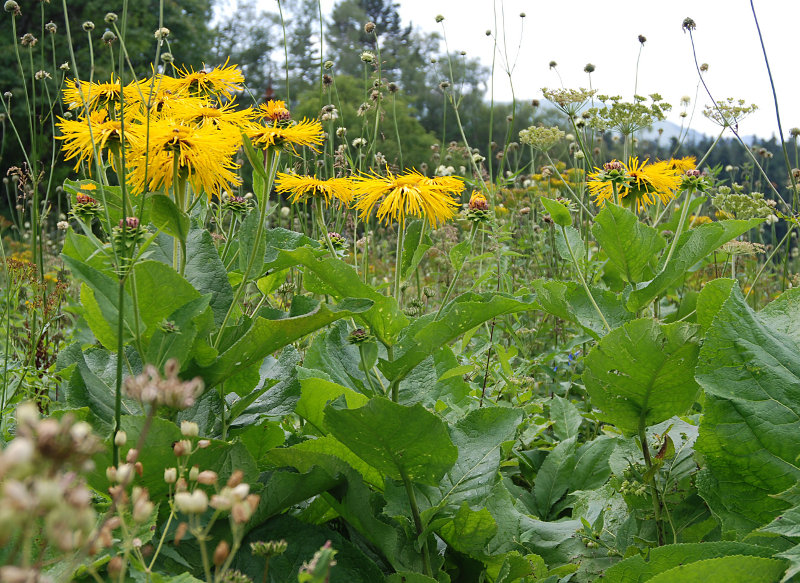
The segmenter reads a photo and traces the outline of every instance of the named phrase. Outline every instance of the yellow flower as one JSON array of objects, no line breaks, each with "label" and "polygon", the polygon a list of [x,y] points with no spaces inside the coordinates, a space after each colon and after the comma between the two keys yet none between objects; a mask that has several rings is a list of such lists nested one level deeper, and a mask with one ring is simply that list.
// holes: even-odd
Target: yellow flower
[{"label": "yellow flower", "polygon": [[213,126],[195,127],[166,119],[162,120],[155,119],[150,121],[150,131],[147,146],[143,143],[133,148],[129,159],[130,171],[128,181],[136,191],[167,189],[173,185],[176,161],[179,175],[188,179],[196,192],[205,191],[209,197],[219,196],[222,191],[231,192],[230,184],[238,185],[240,180],[236,173],[238,165],[232,160],[242,141],[238,132],[220,129]]},{"label": "yellow flower", "polygon": [[231,98],[234,92],[243,91],[244,76],[236,64],[228,66],[228,59],[224,64],[207,71],[203,69],[196,72],[192,69],[184,69],[180,71],[180,77],[176,78],[165,76],[161,80],[162,88],[178,93],[184,93],[203,96],[216,95]]},{"label": "yellow flower", "polygon": [[694,156],[688,156],[683,158],[677,159],[672,159],[668,161],[669,166],[675,170],[679,174],[684,174],[687,170],[691,170],[696,168],[696,160]]},{"label": "yellow flower", "polygon": [[[623,196],[627,198],[632,196],[635,200],[638,209],[646,204],[655,204],[655,195],[659,198],[662,204],[666,204],[674,198],[674,191],[680,186],[681,180],[680,176],[676,174],[676,170],[669,167],[669,162],[658,162],[647,166],[647,160],[640,164],[637,157],[631,157],[627,166],[628,175],[632,178],[630,186]],[[629,199],[624,202],[631,202]]]},{"label": "yellow flower", "polygon": [[705,224],[711,223],[714,221],[710,217],[706,216],[700,216],[690,215],[689,220],[689,226],[699,226]]},{"label": "yellow flower", "polygon": [[316,146],[322,144],[324,135],[321,123],[315,120],[309,120],[304,118],[300,123],[286,127],[259,127],[246,132],[253,143],[265,149],[271,146],[286,146],[292,149],[296,154],[295,146],[308,146],[317,152]]},{"label": "yellow flower", "polygon": [[320,180],[313,176],[278,173],[276,189],[280,194],[290,193],[290,202],[295,203],[311,197],[322,197],[327,205],[335,198],[347,205],[351,204],[353,197],[352,182],[346,178],[336,178],[325,180]]},{"label": "yellow flower", "polygon": [[664,205],[674,198],[674,191],[679,188],[681,181],[680,171],[672,165],[674,161],[660,161],[653,164],[647,164],[648,160],[640,163],[638,157],[631,157],[626,165],[616,161],[605,165],[603,170],[596,168],[594,173],[590,174],[588,186],[591,195],[595,197],[596,204],[603,206],[607,200],[613,200],[613,188],[616,183],[620,203],[628,205],[636,204],[637,211],[647,205],[655,204],[657,197]]},{"label": "yellow flower", "polygon": [[426,217],[432,229],[453,217],[459,206],[458,201],[452,196],[463,191],[463,181],[453,176],[428,178],[413,169],[401,175],[396,175],[388,171],[386,178],[375,174],[352,178],[357,199],[354,206],[360,213],[362,219],[368,216],[377,205],[377,219],[388,225],[393,219],[403,225],[406,216]]},{"label": "yellow flower", "polygon": [[196,123],[200,125],[211,125],[218,127],[225,124],[229,124],[236,127],[238,132],[252,125],[253,109],[237,110],[235,101],[228,102],[218,107],[208,101],[191,98],[176,99],[170,103],[168,117],[187,123]]},{"label": "yellow flower", "polygon": [[100,108],[111,108],[114,112],[120,103],[124,102],[125,107],[137,105],[141,102],[139,88],[135,82],[121,87],[119,80],[112,74],[108,83],[101,83],[84,82],[73,79],[66,79],[63,91],[63,99],[70,110],[86,106],[90,112]]},{"label": "yellow flower", "polygon": [[[108,148],[114,149],[118,147],[122,141],[122,125],[120,121],[113,121],[108,119],[107,111],[103,109],[91,112],[89,118],[81,117],[77,120],[67,120],[60,118],[57,125],[62,134],[54,138],[64,142],[62,148],[65,154],[65,160],[77,159],[74,169],[78,170],[84,160],[90,165],[94,157],[95,147],[99,153]],[[130,123],[125,123],[124,140],[129,147],[140,142],[138,127]]]},{"label": "yellow flower", "polygon": [[288,120],[290,117],[290,113],[284,101],[280,100],[269,100],[268,102],[259,106],[258,111],[259,115],[264,119],[268,119],[274,122]]}]

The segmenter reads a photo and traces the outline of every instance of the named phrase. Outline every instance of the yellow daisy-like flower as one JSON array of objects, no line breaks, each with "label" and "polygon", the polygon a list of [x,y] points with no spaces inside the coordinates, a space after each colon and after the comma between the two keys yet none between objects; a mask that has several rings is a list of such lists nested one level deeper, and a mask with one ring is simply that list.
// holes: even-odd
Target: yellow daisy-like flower
[{"label": "yellow daisy-like flower", "polygon": [[130,106],[138,105],[141,101],[139,88],[135,82],[121,87],[119,80],[112,74],[108,83],[99,83],[85,82],[73,79],[67,79],[62,94],[69,110],[87,107],[89,111],[110,107],[113,111],[122,101],[126,109]]},{"label": "yellow daisy-like flower", "polygon": [[630,196],[636,201],[637,210],[643,206],[655,204],[657,196],[664,205],[675,197],[674,191],[679,188],[681,181],[676,169],[670,167],[670,161],[663,161],[648,165],[646,160],[639,165],[638,157],[631,157],[626,167],[628,175],[631,179],[630,186],[623,195],[624,201],[632,203]]},{"label": "yellow daisy-like flower", "polygon": [[[78,170],[84,160],[90,165],[94,157],[95,147],[99,153],[106,149],[118,147],[123,141],[122,125],[120,121],[109,120],[107,110],[99,110],[91,113],[89,118],[82,117],[77,120],[66,120],[61,117],[56,125],[62,133],[54,139],[63,140],[62,150],[65,154],[65,160],[77,158],[74,170]],[[137,126],[130,123],[125,123],[124,140],[127,146],[132,146],[140,142],[140,137]]]},{"label": "yellow daisy-like flower", "polygon": [[179,174],[186,177],[196,192],[205,191],[209,197],[218,196],[224,191],[230,193],[232,185],[241,184],[236,172],[238,165],[234,163],[233,158],[241,142],[239,132],[229,130],[222,130],[213,126],[196,127],[169,120],[151,120],[148,144],[141,143],[132,149],[129,163],[131,170],[127,180],[137,192],[170,188],[174,180],[174,165],[177,160]]},{"label": "yellow daisy-like flower", "polygon": [[403,224],[407,215],[427,218],[430,227],[434,228],[452,218],[458,209],[460,203],[452,196],[463,191],[464,186],[463,181],[452,176],[428,178],[414,169],[399,176],[388,171],[385,177],[376,174],[354,177],[353,184],[357,200],[354,206],[359,212],[362,218],[369,216],[373,209],[377,207],[376,215],[379,221],[389,224],[393,220]]},{"label": "yellow daisy-like flower", "polygon": [[279,100],[269,100],[268,102],[259,106],[258,111],[259,114],[262,118],[267,119],[273,122],[282,121],[287,121],[290,117],[290,113],[286,105],[285,101]]},{"label": "yellow daisy-like flower", "polygon": [[290,202],[295,203],[311,197],[322,197],[328,206],[332,200],[338,200],[348,206],[353,200],[353,186],[350,180],[346,178],[336,178],[325,180],[320,180],[312,176],[283,173],[277,173],[276,191],[282,194],[290,193]]},{"label": "yellow daisy-like flower", "polygon": [[227,124],[237,127],[237,131],[252,125],[253,110],[249,108],[242,110],[237,110],[235,101],[231,101],[218,107],[211,103],[197,99],[179,99],[173,101],[169,107],[169,117],[187,123],[196,123],[200,125],[211,125],[217,127]]},{"label": "yellow daisy-like flower", "polygon": [[217,95],[229,98],[235,93],[243,90],[244,77],[237,65],[228,65],[228,59],[224,64],[207,71],[203,69],[196,71],[192,69],[184,69],[180,71],[180,77],[176,78],[164,76],[161,81],[162,88],[173,92],[204,96]]},{"label": "yellow daisy-like flower", "polygon": [[265,149],[271,146],[288,146],[294,151],[295,146],[307,146],[318,152],[315,146],[322,145],[324,135],[321,123],[315,120],[309,120],[304,118],[300,123],[286,127],[258,127],[247,132],[248,137],[252,140],[253,144]]},{"label": "yellow daisy-like flower", "polygon": [[687,170],[691,170],[696,168],[696,160],[694,156],[688,156],[683,158],[677,159],[672,159],[668,161],[669,167],[673,169],[679,174],[684,174]]},{"label": "yellow daisy-like flower", "polygon": [[710,217],[701,215],[700,216],[690,215],[689,220],[689,225],[692,226],[700,226],[700,225],[712,223],[714,221]]},{"label": "yellow daisy-like flower", "polygon": [[676,166],[674,160],[657,162],[653,164],[647,164],[648,160],[640,163],[638,157],[630,157],[627,165],[615,160],[605,165],[603,169],[597,168],[589,176],[588,188],[596,203],[601,206],[607,201],[614,199],[614,188],[616,184],[619,202],[628,205],[636,204],[637,210],[647,205],[655,204],[657,197],[664,205],[672,200],[681,183],[681,172]]}]

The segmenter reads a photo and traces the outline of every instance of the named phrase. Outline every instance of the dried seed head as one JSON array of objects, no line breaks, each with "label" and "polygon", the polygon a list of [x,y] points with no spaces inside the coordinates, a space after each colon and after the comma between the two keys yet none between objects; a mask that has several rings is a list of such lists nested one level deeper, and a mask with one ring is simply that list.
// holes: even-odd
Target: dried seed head
[{"label": "dried seed head", "polygon": [[111,24],[115,23],[118,19],[118,15],[114,12],[110,12],[105,15],[104,19],[106,23]]},{"label": "dried seed head", "polygon": [[364,26],[364,31],[368,34],[369,34],[373,33],[377,25],[373,22],[367,22]]},{"label": "dried seed head", "polygon": [[82,25],[83,30],[86,32],[90,32],[94,30],[95,26],[93,22],[91,21],[85,21]]},{"label": "dried seed head", "polygon": [[20,16],[21,12],[20,8],[17,2],[13,0],[7,0],[4,4],[4,11],[13,13],[16,16]]}]

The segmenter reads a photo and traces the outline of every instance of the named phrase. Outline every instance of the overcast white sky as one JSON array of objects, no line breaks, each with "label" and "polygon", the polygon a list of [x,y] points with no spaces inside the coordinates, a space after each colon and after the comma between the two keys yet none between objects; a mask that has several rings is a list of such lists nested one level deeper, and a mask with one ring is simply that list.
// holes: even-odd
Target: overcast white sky
[{"label": "overcast white sky", "polygon": [[[639,33],[648,38],[640,60],[638,94],[660,93],[674,108],[668,118],[679,124],[680,98],[687,94],[694,99],[697,82],[689,38],[681,29],[682,20],[689,15],[698,25],[694,34],[700,62],[710,64],[705,78],[715,98],[736,97],[758,105],[760,109],[740,125],[741,133],[768,137],[777,131],[771,91],[748,0],[673,0],[664,3],[653,0],[562,0],[554,2],[527,0],[398,0],[404,23],[410,22],[426,31],[441,30],[434,17],[443,15],[450,50],[463,50],[490,66],[494,41],[484,31],[495,28],[495,7],[497,26],[502,38],[504,10],[507,47],[513,57],[520,48],[513,79],[517,98],[523,101],[541,97],[541,87],[559,87],[559,78],[547,65],[556,60],[565,87],[587,86],[588,80],[583,68],[589,61],[596,66],[591,82],[598,92],[632,99]],[[800,0],[754,0],[777,91],[784,130],[800,125],[800,73],[798,65],[797,41],[800,36]],[[719,130],[701,115],[702,107],[711,102],[701,89],[692,128],[712,134]],[[510,101],[511,92],[504,71],[495,75],[495,98]],[[322,0],[323,11],[330,11],[336,0]],[[525,12],[524,24],[518,14]]]}]

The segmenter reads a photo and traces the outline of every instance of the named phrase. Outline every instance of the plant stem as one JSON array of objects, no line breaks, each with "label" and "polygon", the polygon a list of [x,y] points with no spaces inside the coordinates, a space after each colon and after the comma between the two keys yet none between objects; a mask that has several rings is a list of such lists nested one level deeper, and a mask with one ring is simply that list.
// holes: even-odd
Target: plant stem
[{"label": "plant stem", "polygon": [[641,418],[638,433],[641,447],[645,463],[649,477],[647,481],[650,488],[656,526],[658,545],[661,546],[664,544],[664,540],[660,525],[660,511],[661,505],[659,495],[656,487],[652,461],[647,443],[647,439],[644,422],[644,417]]},{"label": "plant stem", "polygon": [[585,279],[579,264],[578,263],[573,252],[567,236],[565,227],[561,225],[562,234],[572,262],[576,269],[580,280],[593,306],[599,315],[608,332],[612,330],[604,315],[597,304]]},{"label": "plant stem", "polygon": [[[404,469],[400,469],[401,477],[405,487],[412,513],[413,520],[418,537],[423,534],[423,527],[414,489],[411,481]],[[423,540],[422,545],[423,573],[432,578],[432,571],[428,552],[427,543]]]},{"label": "plant stem", "polygon": [[[450,283],[443,298],[439,309],[434,320],[438,320],[444,307],[447,303],[452,292],[466,263],[466,260],[464,260],[456,273]],[[472,247],[478,228],[478,222],[474,222],[470,234],[470,247],[469,251],[471,252]]]},{"label": "plant stem", "polygon": [[394,289],[394,296],[399,305],[401,302],[400,292],[402,277],[402,268],[403,250],[405,235],[405,223],[402,219],[398,224],[398,231],[396,253],[395,258]]},{"label": "plant stem", "polygon": [[694,193],[693,189],[687,190],[687,196],[682,209],[680,219],[667,255],[664,262],[664,267],[667,266],[673,254],[685,222],[692,199]]}]

